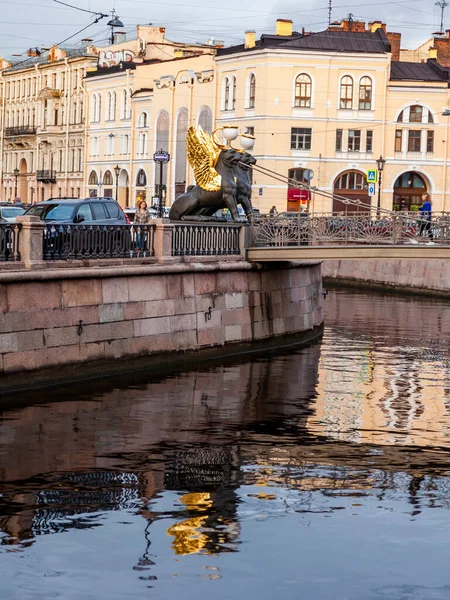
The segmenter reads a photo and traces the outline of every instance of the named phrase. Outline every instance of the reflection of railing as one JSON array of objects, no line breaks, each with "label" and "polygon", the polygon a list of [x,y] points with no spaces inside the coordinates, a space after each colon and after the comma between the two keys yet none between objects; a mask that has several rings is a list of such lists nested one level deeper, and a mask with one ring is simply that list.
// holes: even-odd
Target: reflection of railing
[{"label": "reflection of railing", "polygon": [[0,261],[20,261],[19,242],[19,237],[21,226],[20,224],[10,223],[0,223]]},{"label": "reflection of railing", "polygon": [[43,260],[60,260],[126,258],[154,257],[154,239],[155,225],[150,224],[144,225],[82,225],[60,224],[47,224],[44,229],[43,246]]},{"label": "reflection of railing", "polygon": [[240,246],[240,237],[241,225],[227,224],[178,224],[173,227],[172,242],[172,256],[205,256],[238,255],[241,253]]},{"label": "reflection of railing", "polygon": [[392,213],[388,216],[382,215],[379,219],[368,213],[363,213],[335,215],[328,214],[322,215],[317,214],[288,218],[279,217],[258,219],[252,226],[252,247],[275,246],[324,245],[344,244],[385,245],[396,245],[426,243],[450,246],[450,213],[442,214],[433,217],[431,221],[423,218],[417,213]]}]

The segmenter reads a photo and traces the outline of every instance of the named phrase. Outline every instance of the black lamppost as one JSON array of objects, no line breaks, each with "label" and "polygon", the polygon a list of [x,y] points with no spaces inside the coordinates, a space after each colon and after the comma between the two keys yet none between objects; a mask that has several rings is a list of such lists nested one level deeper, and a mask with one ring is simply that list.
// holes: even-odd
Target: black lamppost
[{"label": "black lamppost", "polygon": [[13,171],[13,172],[15,179],[15,201],[17,198],[17,191],[18,183],[19,169],[17,168],[16,167]]},{"label": "black lamppost", "polygon": [[380,218],[381,202],[381,192],[382,178],[382,174],[386,160],[380,154],[380,158],[375,162],[377,162],[378,176],[378,188],[377,211],[377,218]]},{"label": "black lamppost", "polygon": [[116,165],[116,167],[114,167],[115,176],[116,180],[115,179],[116,187],[116,195],[115,199],[117,203],[118,201],[118,186],[119,176],[121,168],[120,169],[119,165]]}]

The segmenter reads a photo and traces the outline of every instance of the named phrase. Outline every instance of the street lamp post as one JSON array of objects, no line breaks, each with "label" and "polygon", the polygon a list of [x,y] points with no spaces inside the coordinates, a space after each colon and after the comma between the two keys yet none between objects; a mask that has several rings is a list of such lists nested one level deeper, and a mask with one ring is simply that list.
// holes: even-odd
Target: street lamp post
[{"label": "street lamp post", "polygon": [[15,201],[17,198],[17,191],[18,183],[19,169],[17,168],[16,167],[13,171],[13,172],[15,179]]},{"label": "street lamp post", "polygon": [[118,201],[118,184],[120,171],[121,169],[119,165],[116,165],[116,167],[114,167],[115,177],[116,191],[116,195],[115,199],[117,203]]},{"label": "street lamp post", "polygon": [[381,192],[382,178],[382,174],[386,160],[380,154],[380,158],[375,162],[377,162],[378,176],[378,187],[377,210],[377,218],[380,218],[381,204]]}]

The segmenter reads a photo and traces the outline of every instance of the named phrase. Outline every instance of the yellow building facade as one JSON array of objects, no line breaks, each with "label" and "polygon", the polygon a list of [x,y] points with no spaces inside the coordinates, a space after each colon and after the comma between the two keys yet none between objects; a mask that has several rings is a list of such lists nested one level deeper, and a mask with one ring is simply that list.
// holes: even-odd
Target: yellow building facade
[{"label": "yellow building facade", "polygon": [[[216,100],[217,126],[236,124],[243,130],[250,129],[256,136],[255,154],[259,164],[284,176],[302,181],[306,168],[315,172],[311,184],[329,193],[327,197],[316,193],[303,205],[316,212],[344,211],[345,207],[333,194],[359,200],[376,207],[378,193],[370,197],[366,178],[367,170],[377,170],[377,159],[381,156],[386,161],[382,172],[381,207],[386,209],[415,210],[420,205],[422,192],[431,192],[435,210],[450,210],[450,188],[447,145],[448,118],[442,114],[449,105],[449,78],[447,70],[439,65],[431,49],[431,59],[424,63],[400,62],[399,44],[395,51],[393,39],[399,41],[399,34],[386,34],[385,26],[378,22],[370,24],[367,29],[354,31],[344,27],[310,34],[292,32],[292,22],[279,19],[275,35],[264,35],[257,41],[253,32],[247,32],[244,44],[218,50],[216,64],[218,92]],[[265,213],[275,204],[279,211],[288,209],[288,185],[255,172],[253,205]]]}]

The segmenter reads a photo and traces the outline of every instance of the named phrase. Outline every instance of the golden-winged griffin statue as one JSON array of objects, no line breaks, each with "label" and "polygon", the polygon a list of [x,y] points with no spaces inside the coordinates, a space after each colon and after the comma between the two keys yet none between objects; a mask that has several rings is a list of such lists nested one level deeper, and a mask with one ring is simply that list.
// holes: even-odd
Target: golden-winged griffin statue
[{"label": "golden-winged griffin statue", "polygon": [[170,210],[169,217],[173,221],[184,220],[213,220],[213,216],[218,210],[226,208],[230,211],[233,220],[239,222],[238,204],[241,204],[248,219],[252,218],[250,167],[257,162],[251,154],[220,144],[213,133],[212,137],[199,126],[189,128],[186,142],[187,148],[187,159],[194,172],[196,185],[190,186],[185,193],[176,198]]}]

